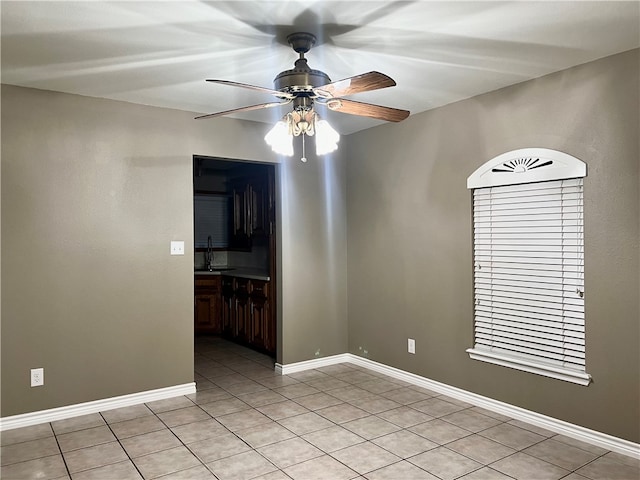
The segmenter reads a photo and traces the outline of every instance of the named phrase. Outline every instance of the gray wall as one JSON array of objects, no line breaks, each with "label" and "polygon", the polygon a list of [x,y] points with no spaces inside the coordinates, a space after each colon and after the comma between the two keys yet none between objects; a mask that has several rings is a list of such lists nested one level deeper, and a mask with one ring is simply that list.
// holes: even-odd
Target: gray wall
[{"label": "gray wall", "polygon": [[[192,154],[250,160],[269,161],[277,160],[261,140],[269,126],[227,119],[195,122],[191,113],[2,85],[2,312],[1,339],[2,417],[191,382],[193,378]],[[283,277],[280,320],[296,337],[285,335],[278,358],[291,362],[311,358],[318,347],[329,354],[346,350],[346,279],[336,288],[336,262],[344,262],[346,239],[344,198],[328,198],[324,180],[344,191],[343,171],[317,178],[335,163],[303,165],[294,157],[281,166],[283,197],[294,206],[279,214],[283,250],[279,257]],[[45,367],[45,387],[29,388],[29,369]],[[340,227],[326,234],[327,204],[333,202]],[[169,256],[170,240],[185,240],[186,256]],[[342,256],[328,257],[334,244],[340,245]],[[300,260],[310,251],[316,256],[312,264]],[[326,267],[309,274],[318,265]]]},{"label": "gray wall", "polygon": [[337,156],[329,155],[319,158],[307,150],[308,163],[301,163],[299,151],[294,155],[293,160],[279,164],[282,217],[283,232],[278,250],[287,255],[289,259],[281,258],[280,276],[285,294],[279,307],[281,344],[286,348],[282,353],[283,364],[347,352],[347,295],[346,202],[344,162]]},{"label": "gray wall", "polygon": [[[636,442],[640,441],[639,222],[639,51],[635,50],[423,113],[396,125],[386,125],[350,136],[347,163],[349,352],[360,355],[365,349],[371,359],[486,396]],[[588,175],[585,180],[585,221],[586,341],[587,369],[594,381],[588,388],[469,359],[465,349],[472,346],[473,316],[471,193],[466,188],[466,178],[483,163],[501,153],[524,147],[545,147],[569,153],[588,163]],[[407,354],[407,337],[416,338],[416,355]]]}]

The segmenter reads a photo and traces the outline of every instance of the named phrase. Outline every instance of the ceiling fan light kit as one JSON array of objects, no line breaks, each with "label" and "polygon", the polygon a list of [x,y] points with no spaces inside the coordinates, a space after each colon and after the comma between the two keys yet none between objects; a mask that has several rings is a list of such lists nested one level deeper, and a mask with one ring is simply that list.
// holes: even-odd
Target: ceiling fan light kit
[{"label": "ceiling fan light kit", "polygon": [[[310,137],[315,136],[316,155],[321,156],[337,150],[340,135],[327,121],[323,119],[313,110],[299,111],[295,110],[288,113],[279,121],[274,126],[264,137],[265,141],[272,149],[277,154],[288,156],[293,156],[293,138],[301,135]],[[304,152],[304,136],[303,139],[303,161],[306,160]]]},{"label": "ceiling fan light kit", "polygon": [[211,118],[241,112],[293,104],[293,110],[285,115],[264,137],[266,142],[276,154],[293,156],[293,137],[302,136],[302,162],[306,161],[304,136],[315,136],[316,152],[318,156],[327,154],[336,150],[340,136],[325,119],[320,118],[314,107],[319,105],[330,110],[348,114],[369,117],[387,121],[398,122],[408,117],[409,111],[350,100],[342,97],[353,94],[395,86],[395,81],[386,75],[374,71],[333,82],[325,72],[309,68],[305,55],[316,42],[315,36],[305,32],[299,32],[288,35],[287,42],[299,56],[292,69],[281,72],[274,78],[274,89],[270,89],[226,80],[207,79],[208,82],[230,85],[271,94],[281,101],[248,106],[200,116],[195,119]]}]

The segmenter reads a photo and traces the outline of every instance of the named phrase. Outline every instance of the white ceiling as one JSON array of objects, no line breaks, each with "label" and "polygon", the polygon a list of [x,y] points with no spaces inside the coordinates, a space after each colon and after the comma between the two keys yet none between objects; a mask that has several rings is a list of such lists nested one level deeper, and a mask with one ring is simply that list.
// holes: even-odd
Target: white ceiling
[{"label": "white ceiling", "polygon": [[[270,95],[225,85],[206,83],[205,78],[223,79],[272,88],[275,74],[292,67],[297,55],[286,43],[287,34],[306,30],[318,36],[318,44],[307,55],[310,67],[326,72],[334,81],[377,69],[397,80],[396,87],[352,96],[356,100],[407,109],[413,114],[640,46],[640,2],[542,1],[529,2],[335,1],[213,1],[36,2],[1,1],[2,66],[1,77],[4,83],[203,113],[209,113],[274,100]],[[383,123],[381,121],[329,111],[329,119],[343,135]],[[280,108],[243,113],[237,117],[271,123],[287,111]]]}]

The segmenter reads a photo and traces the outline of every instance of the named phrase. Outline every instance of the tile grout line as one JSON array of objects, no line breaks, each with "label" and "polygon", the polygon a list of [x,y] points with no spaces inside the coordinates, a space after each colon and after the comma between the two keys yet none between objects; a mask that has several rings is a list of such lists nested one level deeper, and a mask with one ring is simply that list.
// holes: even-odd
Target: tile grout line
[{"label": "tile grout line", "polygon": [[[183,446],[196,458],[205,468],[208,471],[213,475],[215,479],[219,479],[215,474],[208,466],[196,453],[192,451],[188,444],[184,443],[166,423],[162,418],[160,418],[158,414],[145,404],[153,413],[158,419],[171,433],[181,444]],[[189,467],[183,470],[179,470],[176,472],[171,472],[166,475],[187,470],[194,467]],[[205,414],[210,415],[205,411],[198,405],[194,403],[194,407],[195,406],[199,407]],[[174,411],[180,409],[175,409],[173,410],[166,410],[169,411]],[[162,476],[156,478],[162,479]],[[189,397],[183,396],[185,399]],[[165,451],[169,449],[167,449],[160,451]],[[192,408],[190,407],[184,407],[187,408]],[[152,453],[157,453],[156,451]],[[191,401],[191,399],[187,399]],[[160,412],[163,413],[165,412]]]},{"label": "tile grout line", "polygon": [[71,480],[71,473],[65,457],[60,445],[57,434],[56,433],[51,422],[49,422],[49,426],[51,429],[55,440],[57,445],[60,452],[61,457],[66,470],[69,477]]},{"label": "tile grout line", "polygon": [[[129,460],[142,479],[144,479],[144,476],[127,451],[122,444],[119,438],[113,430],[110,424],[100,411],[99,414],[120,446],[127,456]],[[147,404],[142,404],[145,405]],[[99,468],[101,467],[96,467]]]}]

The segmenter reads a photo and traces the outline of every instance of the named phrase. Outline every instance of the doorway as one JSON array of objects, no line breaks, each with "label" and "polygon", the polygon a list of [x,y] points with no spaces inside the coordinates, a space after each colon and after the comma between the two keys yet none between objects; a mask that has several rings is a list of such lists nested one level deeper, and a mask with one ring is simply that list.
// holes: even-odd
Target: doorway
[{"label": "doorway", "polygon": [[193,160],[194,240],[194,332],[196,337],[219,337],[275,358],[277,350],[277,263],[275,165],[266,163],[249,162],[195,155]]}]

